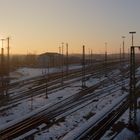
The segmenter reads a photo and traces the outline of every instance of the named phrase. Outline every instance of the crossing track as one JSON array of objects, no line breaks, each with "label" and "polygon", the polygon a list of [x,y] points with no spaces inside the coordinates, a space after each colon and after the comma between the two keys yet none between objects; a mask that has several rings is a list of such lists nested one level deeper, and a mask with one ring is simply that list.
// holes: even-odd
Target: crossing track
[{"label": "crossing track", "polygon": [[[56,117],[77,106],[84,102],[92,99],[98,96],[94,94],[93,98],[89,93],[93,92],[93,91],[99,87],[97,86],[101,86],[102,83],[100,83],[100,85],[98,84],[84,90],[79,93],[72,96],[50,107],[43,110],[30,118],[25,119],[25,120],[18,123],[7,128],[8,129],[0,130],[0,138],[1,140],[5,140],[13,138],[18,136],[36,127],[42,123],[47,122],[45,123],[50,123],[50,120],[52,120]],[[100,95],[102,93],[101,91]],[[99,92],[98,95],[99,97]],[[110,69],[109,70],[110,72]],[[88,96],[89,95],[91,96]]]},{"label": "crossing track", "polygon": [[[38,81],[36,77],[34,81],[33,78],[31,81],[23,82],[25,83],[24,87],[26,84],[30,84],[28,86],[31,84],[31,88],[29,88],[23,91],[18,92],[18,94],[14,95],[15,94],[10,94],[9,100],[2,105],[4,105],[17,104],[18,102],[31,97],[43,94],[45,94],[46,88],[46,82],[44,78],[42,76],[40,80],[39,78]],[[61,89],[66,87],[71,83],[77,82],[77,81],[81,80],[82,73],[81,69],[70,70],[68,77],[66,74],[66,72],[62,75],[64,75],[64,84],[62,88],[61,82],[61,78],[62,74],[60,73],[56,73],[49,75],[47,85],[48,90],[48,94],[50,94],[52,90],[54,92]],[[117,68],[119,64],[119,61],[110,61],[109,63],[108,61],[108,66],[105,71],[105,68],[104,70],[102,65],[105,63],[102,63],[100,64],[92,66],[94,65],[87,66],[86,71],[86,79],[88,79],[92,77],[99,77],[102,73],[109,72],[112,70]],[[95,67],[95,66],[96,66],[96,70]],[[5,107],[4,109],[6,109]]]},{"label": "crossing track", "polygon": [[[44,81],[46,84],[46,78],[48,82],[49,81],[53,81],[57,79],[60,79],[62,76],[62,72],[60,71],[61,72],[51,73],[46,77],[43,77],[46,75],[31,78],[24,80],[12,83],[10,85],[9,89],[15,89],[22,85],[23,86],[28,86],[29,84],[34,85],[32,84],[37,85],[38,85],[43,83],[44,85]],[[97,61],[95,64],[87,65],[86,68],[86,74],[94,72],[93,73],[93,74],[99,71],[99,72],[103,73],[102,69],[103,71],[104,69],[103,70],[104,62],[97,63]],[[77,68],[79,69],[73,69],[68,71],[68,76],[66,71],[63,71],[63,75],[65,79],[68,78],[72,77],[71,76],[75,77],[77,74],[78,76],[82,74],[82,68]],[[119,60],[112,60],[114,61],[109,61],[107,64],[107,68],[111,68],[112,66],[112,68],[116,65],[118,66],[120,62]],[[128,62],[127,60],[126,62]]]},{"label": "crossing track", "polygon": [[[16,124],[11,126],[6,129],[0,131],[0,139],[2,140],[11,139],[27,132],[34,128],[35,128],[45,122],[45,123],[49,124],[49,123],[60,115],[62,116],[60,117],[66,117],[69,113],[67,115],[66,112],[69,111],[75,108],[75,107],[80,105],[81,107],[81,104],[86,102],[86,101],[90,101],[90,103],[94,102],[94,99],[101,96],[102,99],[103,97],[103,92],[104,90],[104,94],[107,93],[104,96],[104,97],[111,94],[112,94],[117,91],[118,90],[120,90],[120,87],[118,86],[116,86],[116,91],[114,89],[115,87],[113,86],[109,88],[107,87],[104,89],[100,91],[93,93],[97,87],[100,85],[96,85],[96,87],[94,86],[91,87],[86,89],[85,90],[78,93],[70,97],[65,100],[59,102],[39,112],[33,116],[22,121]],[[110,91],[113,90],[113,92],[112,93],[108,92]],[[83,107],[86,105],[84,103]],[[78,107],[75,111],[79,109]],[[66,115],[61,115],[65,113]]]}]

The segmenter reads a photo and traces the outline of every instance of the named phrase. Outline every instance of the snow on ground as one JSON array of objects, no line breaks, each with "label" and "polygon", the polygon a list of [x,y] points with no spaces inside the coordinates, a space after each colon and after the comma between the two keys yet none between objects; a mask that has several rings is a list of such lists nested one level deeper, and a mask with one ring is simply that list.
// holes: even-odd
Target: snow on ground
[{"label": "snow on ground", "polygon": [[[22,117],[23,116],[30,113],[35,110],[44,106],[46,106],[57,103],[58,102],[63,99],[67,98],[78,92],[81,90],[81,82],[78,81],[78,82],[73,83],[68,86],[68,87],[58,91],[54,92],[51,91],[51,94],[48,94],[48,98],[46,99],[45,93],[34,97],[31,97],[27,99],[20,101],[17,105],[6,110],[0,112],[0,123],[2,127],[7,123]],[[102,80],[104,80],[104,77],[101,78],[103,79],[93,78],[95,79],[90,78],[87,82],[86,85],[89,86],[99,83]],[[29,87],[21,87],[18,90],[26,90],[24,89]],[[18,92],[17,89],[15,92]]]},{"label": "snow on ground", "polygon": [[[12,77],[11,83],[14,82],[22,80],[24,80],[35,77],[41,76],[45,74],[50,73],[60,72],[62,70],[59,68],[48,68],[50,69],[46,68],[31,68],[23,67],[25,68],[20,68],[15,71],[11,73],[10,74],[11,79]],[[71,65],[70,67],[69,65],[69,70],[76,69],[82,68],[81,67],[81,65]]]},{"label": "snow on ground", "polygon": [[22,117],[22,116],[27,114],[28,113],[32,111],[30,110],[34,110],[43,106],[51,103],[52,104],[56,103],[57,102],[70,96],[71,96],[79,91],[79,87],[75,87],[71,85],[72,86],[62,90],[60,90],[54,93],[50,94],[49,93],[47,100],[45,94],[44,95],[32,97],[28,99],[22,101],[16,106],[5,111],[1,111],[0,114],[0,123],[1,125],[7,122],[14,120],[14,119]]},{"label": "snow on ground", "polygon": [[[15,71],[11,73],[10,72],[10,77],[14,78],[11,80],[11,84],[13,82],[24,80],[35,77],[42,76],[43,74],[47,74],[48,73],[48,69],[40,68],[28,68],[24,67],[26,68],[20,68]],[[49,71],[51,73],[57,72],[60,71],[58,68],[50,68]]]},{"label": "snow on ground", "polygon": [[[126,96],[127,95],[122,95],[121,92],[117,92],[112,95],[114,96],[110,95],[109,95],[104,98],[99,99],[97,102],[94,102],[83,108],[77,111],[66,117],[64,122],[59,122],[59,123],[54,125],[48,129],[42,132],[41,132],[35,136],[35,140],[52,140],[50,139],[56,140],[60,139],[62,136],[66,135],[65,138],[63,139],[68,140],[73,140],[76,134],[77,136],[79,132],[80,133],[92,123],[97,121],[101,116],[104,113],[109,109],[117,102]],[[68,133],[68,137],[66,134]],[[115,98],[115,103],[114,101]]]},{"label": "snow on ground", "polygon": [[[133,132],[128,129],[127,130],[127,126],[129,122],[129,109],[117,120],[119,121],[116,121],[115,125],[120,123],[122,126],[121,125],[122,129],[123,130],[120,130],[120,132],[114,140],[129,140],[138,139],[136,140],[140,139],[140,138],[137,138],[135,134],[133,133],[135,132]],[[101,139],[102,140],[106,140],[110,139],[116,135],[117,133],[117,131],[119,131],[118,129],[114,131],[114,127],[116,126],[112,125],[114,126],[110,128],[104,135]],[[138,112],[137,117],[137,123],[140,131],[140,111],[138,108],[137,114]],[[140,75],[140,67],[139,67],[136,72],[136,76],[139,77]],[[140,108],[140,98],[137,99],[139,100],[137,100],[139,108]],[[136,85],[138,86],[140,85],[140,81],[138,81]],[[140,137],[140,134],[138,134],[139,135]]]},{"label": "snow on ground", "polygon": [[135,136],[134,132],[131,131],[126,128],[124,128],[120,134],[115,138],[113,139],[116,140],[136,140],[136,136]]},{"label": "snow on ground", "polygon": [[[78,127],[87,122],[87,120],[91,118],[92,117],[95,119],[94,117],[98,115],[95,114],[101,113],[103,109],[105,109],[109,107],[107,106],[112,106],[114,99],[116,100],[121,98],[122,96],[121,92],[116,92],[113,96],[109,95],[105,97],[100,99],[96,102],[94,102],[80,110],[75,112],[69,116],[66,117],[64,122],[61,122],[56,125],[54,125],[48,129],[42,132],[41,132],[35,136],[35,140],[46,140],[52,138],[53,138],[53,140],[57,139],[66,134],[72,130],[74,130],[78,125]],[[64,89],[48,95],[48,99],[45,98],[45,95],[36,96],[26,100],[22,101],[16,106],[7,110],[0,112],[0,123],[2,127],[3,127],[9,123],[6,122],[13,122],[13,120],[17,120],[23,116],[26,117],[26,114],[33,112],[33,111],[42,107],[51,105],[56,103],[63,99],[64,99],[78,92],[81,88],[81,82],[77,82],[72,84],[68,87]],[[16,70],[17,76],[19,78],[15,79],[21,80],[37,76],[42,75],[42,69],[36,69],[24,68],[17,71]],[[95,79],[90,78],[86,83],[88,87],[89,86],[96,84],[102,80],[106,78],[102,77],[100,78],[93,78]],[[81,66],[73,66],[72,70],[73,69],[78,67],[79,68]],[[57,69],[52,69],[51,72],[57,71]],[[118,71],[114,71],[113,74],[118,74]]]},{"label": "snow on ground", "polygon": [[136,75],[140,75],[140,66],[138,69],[137,67],[136,74]]},{"label": "snow on ground", "polygon": [[[125,112],[115,123],[104,135],[101,139],[102,140],[107,140],[113,138],[116,134],[117,136],[113,139],[116,140],[133,140],[135,137],[136,139],[136,137],[135,133],[127,128],[127,126],[129,122],[129,109],[125,111]],[[139,129],[140,127],[140,111],[138,108],[137,113],[137,122]],[[119,127],[116,128],[115,125],[118,126],[116,125],[119,124],[121,125],[118,125]],[[119,135],[118,133],[119,131]],[[137,138],[136,140],[138,140]],[[140,101],[140,98],[139,99]]]},{"label": "snow on ground", "polygon": [[[115,138],[114,140],[139,140],[140,136],[140,130],[139,133],[135,134],[134,132],[130,130],[125,127]],[[137,113],[137,122],[139,129],[140,127],[140,111],[138,108]],[[126,117],[127,119],[129,115],[128,116],[128,111],[127,109],[126,113],[124,113],[122,117],[120,118],[126,121],[124,122],[127,122],[128,125],[128,119],[125,120]]]}]

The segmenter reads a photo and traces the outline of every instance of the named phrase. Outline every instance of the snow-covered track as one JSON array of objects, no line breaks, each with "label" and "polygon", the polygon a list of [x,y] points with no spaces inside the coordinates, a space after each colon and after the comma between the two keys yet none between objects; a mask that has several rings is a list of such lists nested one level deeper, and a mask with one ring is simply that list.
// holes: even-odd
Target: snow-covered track
[{"label": "snow-covered track", "polygon": [[[64,83],[62,88],[61,81],[61,73],[55,73],[49,76],[48,83],[47,82],[48,90],[48,94],[50,94],[52,90],[54,92],[61,89],[66,87],[70,84],[81,80],[82,73],[80,68],[75,70],[71,70],[67,78],[66,74],[64,74]],[[25,99],[30,98],[32,97],[30,96],[35,96],[40,95],[45,93],[46,89],[46,84],[44,79],[42,78],[41,78],[39,83],[42,83],[38,85],[34,83],[37,83],[38,81],[32,81],[32,86],[33,84],[35,85],[31,87],[24,91],[22,91],[15,95],[10,95],[9,100],[2,105],[6,107],[2,107],[5,109],[10,107],[10,105],[13,106],[15,104],[19,104],[17,103]],[[86,79],[93,77],[98,77],[101,73],[105,73],[105,71],[103,68],[102,70],[102,65],[98,64],[95,70],[93,70],[92,66],[88,66],[86,70]],[[106,72],[110,72],[111,70],[116,68],[116,63],[118,66],[118,61],[112,62],[112,61],[108,63],[112,65],[108,65]],[[4,105],[8,105],[7,107]]]},{"label": "snow-covered track", "polygon": [[80,97],[86,95],[83,93],[87,92],[87,90],[91,91],[91,88],[93,92],[99,85],[99,82],[98,85],[93,85],[95,86],[91,87],[90,88],[83,91],[81,91],[81,92],[69,97],[70,98],[66,98],[66,99],[59,102],[40,111],[33,115],[28,118],[27,118],[22,121],[18,121],[20,122],[13,124],[15,125],[8,126],[7,129],[1,129],[0,132],[0,140],[6,140],[8,137],[10,140],[11,136],[12,138],[18,134],[19,136],[21,132],[24,133],[26,129],[27,132],[28,131],[32,128],[36,127],[43,122],[48,122],[47,116],[51,116],[49,114],[54,111],[57,110],[59,109],[57,108],[62,108],[66,106],[67,105],[71,104],[71,103],[76,101]]},{"label": "snow-covered track", "polygon": [[[6,128],[8,129],[0,130],[0,136],[1,140],[5,140],[7,138],[11,138],[19,136],[19,135],[28,131],[36,127],[42,123],[46,122],[47,123],[51,120],[71,109],[72,109],[81,104],[87,101],[96,98],[100,93],[101,95],[102,91],[96,93],[96,95],[92,94],[94,95],[88,97],[87,95],[95,90],[99,86],[99,84],[97,85],[89,88],[79,93],[68,98],[67,99],[57,103],[44,109],[33,116],[28,118],[23,121],[20,122],[16,124],[11,126]],[[66,115],[62,116],[65,117],[65,116]],[[110,91],[105,91],[108,92]],[[85,99],[84,97],[85,95]]]},{"label": "snow-covered track", "polygon": [[119,101],[114,103],[114,105],[107,109],[106,108],[106,112],[103,111],[100,115],[100,117],[93,117],[95,118],[90,120],[82,126],[80,127],[82,128],[77,128],[72,131],[62,138],[62,140],[96,140],[100,139],[101,136],[106,132],[107,128],[108,128],[121,116],[128,107],[129,101],[128,103],[127,96],[128,95],[124,95],[122,99]]},{"label": "snow-covered track", "polygon": [[109,113],[107,117],[103,119],[99,124],[98,122],[98,125],[91,130],[86,136],[81,139],[85,140],[96,140],[100,139],[102,135],[106,132],[106,130],[112,126],[115,121],[117,121],[117,120],[128,108],[129,103],[130,102],[126,101],[124,103],[119,106],[116,110],[111,110],[113,111]]}]

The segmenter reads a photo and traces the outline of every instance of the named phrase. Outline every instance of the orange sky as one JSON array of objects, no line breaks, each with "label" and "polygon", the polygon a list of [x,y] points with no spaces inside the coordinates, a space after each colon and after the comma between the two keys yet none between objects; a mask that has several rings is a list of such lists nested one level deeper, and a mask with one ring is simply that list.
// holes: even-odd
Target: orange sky
[{"label": "orange sky", "polygon": [[[120,46],[122,46],[122,40],[121,36],[125,35],[126,37],[125,42],[127,51],[130,45],[131,41],[131,36],[129,35],[129,31],[137,31],[137,34],[135,36],[135,44],[140,44],[139,35],[140,37],[139,19],[139,15],[140,9],[138,5],[140,5],[140,1],[134,0],[118,0],[116,1],[110,0],[47,0],[0,0],[0,15],[1,19],[0,26],[0,38],[5,38],[10,35],[10,45],[12,54],[26,54],[27,52],[39,54],[48,51],[52,51],[57,52],[59,47],[62,42],[69,43],[69,49],[71,53],[78,53],[82,52],[82,45],[86,45],[86,50],[92,49],[94,53],[103,53],[105,49],[105,41],[108,45],[108,52],[110,53],[119,51]],[[6,47],[6,42],[4,46]]]}]

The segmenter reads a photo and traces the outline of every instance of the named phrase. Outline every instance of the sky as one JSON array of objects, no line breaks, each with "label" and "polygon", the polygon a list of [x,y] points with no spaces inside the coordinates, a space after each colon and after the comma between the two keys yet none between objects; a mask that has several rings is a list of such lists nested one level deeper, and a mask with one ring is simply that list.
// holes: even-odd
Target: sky
[{"label": "sky", "polygon": [[[62,42],[64,42],[64,49],[65,47],[65,43],[69,43],[69,49],[70,53],[82,53],[82,46],[85,45],[87,53],[91,48],[94,53],[103,53],[105,50],[105,42],[107,42],[107,48],[109,53],[113,53],[119,51],[120,47],[122,47],[122,36],[126,36],[125,41],[125,50],[127,51],[131,44],[131,36],[129,33],[130,31],[134,31],[138,32],[134,36],[134,44],[139,46],[140,42],[139,35],[140,37],[140,15],[139,17],[140,9],[140,0],[0,0],[0,39],[10,36],[10,52],[13,54],[22,54],[33,53],[40,54],[44,52],[58,52],[58,48],[62,46]],[[4,46],[6,49],[6,40]],[[1,48],[1,42],[0,45]]]}]

